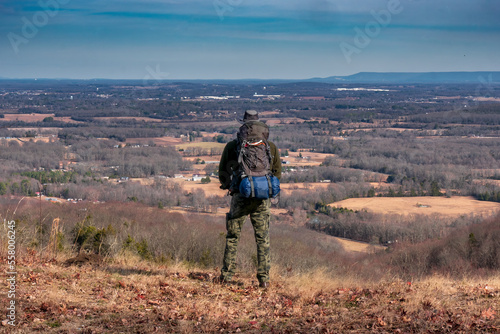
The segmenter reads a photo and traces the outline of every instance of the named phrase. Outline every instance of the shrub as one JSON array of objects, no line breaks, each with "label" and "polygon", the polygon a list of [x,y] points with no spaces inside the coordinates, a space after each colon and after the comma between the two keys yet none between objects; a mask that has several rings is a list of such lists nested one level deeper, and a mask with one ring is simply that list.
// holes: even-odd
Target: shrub
[{"label": "shrub", "polygon": [[110,246],[108,238],[116,233],[113,227],[109,225],[105,228],[99,228],[93,225],[92,216],[88,215],[84,220],[76,224],[72,231],[73,239],[73,243],[76,248],[77,252],[81,252],[83,250],[89,251],[96,254],[108,254]]}]

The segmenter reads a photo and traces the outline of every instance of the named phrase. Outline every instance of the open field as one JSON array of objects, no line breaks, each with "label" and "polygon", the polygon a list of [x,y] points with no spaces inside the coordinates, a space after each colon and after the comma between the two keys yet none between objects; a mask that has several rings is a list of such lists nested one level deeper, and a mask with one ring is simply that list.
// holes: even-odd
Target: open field
[{"label": "open field", "polygon": [[371,253],[381,251],[385,249],[386,249],[386,247],[379,245],[372,245],[368,243],[361,242],[337,237],[329,236],[333,238],[341,244],[344,250],[348,252]]},{"label": "open field", "polygon": [[23,138],[18,138],[0,139],[10,142],[17,142],[21,145],[22,145],[27,142],[42,142],[47,143],[59,141],[59,138],[50,136],[41,136],[37,137]]},{"label": "open field", "polygon": [[305,121],[306,120],[294,117],[289,117],[285,118],[262,118],[263,121],[270,126],[275,126],[281,124],[300,123],[304,123]]},{"label": "open field", "polygon": [[53,136],[57,137],[58,132],[63,129],[62,128],[54,127],[45,127],[41,128],[35,127],[17,127],[15,128],[8,128],[8,130],[14,131],[14,130],[27,132],[25,131],[33,131],[37,133],[41,136],[55,135]]},{"label": "open field", "polygon": [[44,114],[32,113],[30,114],[4,114],[4,118],[0,118],[0,121],[14,121],[29,122],[27,123],[34,122],[42,122],[46,117],[52,117],[56,121],[75,124],[80,123],[84,123],[82,122],[73,120],[71,117],[56,117],[54,113],[48,114]]},{"label": "open field", "polygon": [[185,128],[190,129],[194,127],[206,126],[211,127],[233,127],[231,126],[237,127],[240,123],[235,119],[236,120],[228,121],[213,121],[209,120],[203,121],[174,121],[176,122],[168,121],[164,123],[166,124],[171,124]]},{"label": "open field", "polygon": [[311,152],[289,152],[288,157],[281,157],[284,163],[283,167],[287,166],[291,167],[296,166],[319,166],[324,162],[327,157],[334,157],[334,154],[321,153]]},{"label": "open field", "polygon": [[146,122],[150,122],[159,123],[164,122],[164,120],[155,118],[145,117],[133,117],[123,116],[121,117],[94,117],[95,120],[100,121],[129,121]]},{"label": "open field", "polygon": [[178,144],[174,147],[179,150],[181,149],[186,150],[191,148],[212,149],[218,149],[222,150],[225,146],[225,144],[224,143],[210,142],[190,142],[186,143]]},{"label": "open field", "polygon": [[384,197],[362,198],[353,198],[334,203],[329,205],[336,207],[343,207],[354,210],[364,210],[382,214],[424,214],[428,215],[435,214],[440,214],[448,216],[456,216],[472,214],[489,214],[500,211],[500,203],[481,201],[476,200],[472,197],[460,196],[455,196],[450,198],[442,197]]},{"label": "open field", "polygon": [[477,97],[473,99],[475,100],[473,101],[486,102],[500,102],[500,98],[490,97]]},{"label": "open field", "polygon": [[31,122],[40,122],[47,117],[53,117],[56,115],[54,114],[44,114],[33,113],[29,114],[4,114],[4,118],[0,118],[0,120],[7,121],[12,121]]},{"label": "open field", "polygon": [[210,183],[202,184],[201,182],[187,181],[181,180],[177,181],[182,186],[185,191],[191,192],[197,189],[202,189],[207,196],[226,196],[227,190],[220,189],[220,184],[218,179],[212,177]]},{"label": "open field", "polygon": [[331,183],[311,182],[309,183],[281,183],[280,185],[281,191],[287,192],[288,191],[301,190],[314,191],[318,189],[324,189],[333,184]]},{"label": "open field", "polygon": [[219,135],[221,135],[221,133],[217,132],[203,132],[203,131],[199,134],[201,134],[203,138],[211,138],[215,137]]},{"label": "open field", "polygon": [[213,156],[207,155],[199,155],[201,156],[185,157],[184,158],[185,160],[189,160],[190,161],[195,162],[199,159],[203,161],[205,161],[205,163],[210,162],[216,162],[216,164],[217,166],[220,160],[220,155],[211,155]]},{"label": "open field", "polygon": [[173,146],[184,143],[182,138],[178,138],[166,136],[162,137],[140,138],[127,138],[126,141],[127,144],[133,144],[131,145],[140,144],[148,144],[152,142],[153,143],[158,146]]}]

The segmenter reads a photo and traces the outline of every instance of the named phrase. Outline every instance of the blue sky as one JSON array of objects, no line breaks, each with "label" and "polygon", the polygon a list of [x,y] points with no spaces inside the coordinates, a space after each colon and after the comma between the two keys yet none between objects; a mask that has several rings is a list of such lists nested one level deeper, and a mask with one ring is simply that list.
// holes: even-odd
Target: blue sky
[{"label": "blue sky", "polygon": [[153,80],[160,79],[211,79],[274,78],[295,79],[352,74],[363,71],[383,72],[472,71],[500,71],[500,0],[279,0],[275,1],[249,0],[105,0],[51,0],[29,1],[3,0],[0,4],[0,77],[17,78],[104,78]]}]

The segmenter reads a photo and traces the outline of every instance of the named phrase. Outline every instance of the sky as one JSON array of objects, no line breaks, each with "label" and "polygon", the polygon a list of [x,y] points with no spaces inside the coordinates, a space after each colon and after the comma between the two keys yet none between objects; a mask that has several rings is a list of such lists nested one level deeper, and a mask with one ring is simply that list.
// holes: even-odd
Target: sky
[{"label": "sky", "polygon": [[166,79],[303,79],[315,77],[340,76],[366,72],[500,71],[500,0],[211,0],[38,0],[34,1],[0,0],[0,77],[7,78],[141,79],[145,82]]}]

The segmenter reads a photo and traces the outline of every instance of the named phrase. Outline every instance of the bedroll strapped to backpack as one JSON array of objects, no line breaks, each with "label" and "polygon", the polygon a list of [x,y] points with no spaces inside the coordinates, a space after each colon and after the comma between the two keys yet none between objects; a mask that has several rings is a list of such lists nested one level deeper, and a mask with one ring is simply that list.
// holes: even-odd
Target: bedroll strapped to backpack
[{"label": "bedroll strapped to backpack", "polygon": [[276,197],[280,190],[279,181],[272,173],[271,168],[273,158],[268,140],[269,134],[269,128],[265,123],[258,121],[248,121],[240,127],[238,135],[238,161],[239,167],[233,176],[233,189],[237,188],[244,197],[266,199]]}]

